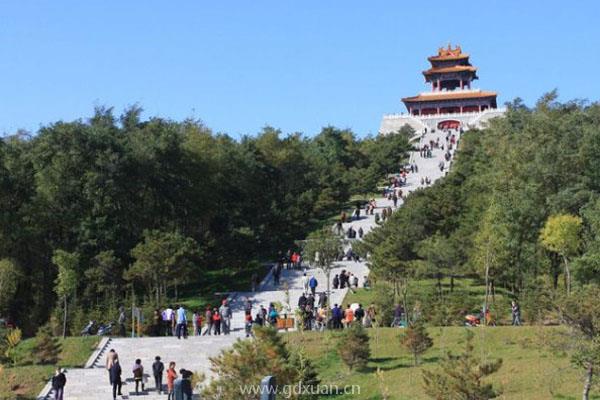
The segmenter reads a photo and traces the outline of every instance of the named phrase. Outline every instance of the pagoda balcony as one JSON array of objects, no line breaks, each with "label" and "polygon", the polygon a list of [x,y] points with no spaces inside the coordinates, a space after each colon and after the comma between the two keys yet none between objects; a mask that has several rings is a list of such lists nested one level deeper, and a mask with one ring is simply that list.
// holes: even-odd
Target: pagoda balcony
[{"label": "pagoda balcony", "polygon": [[383,114],[385,119],[402,119],[407,117],[411,117],[419,119],[437,119],[441,118],[464,117],[470,117],[475,116],[479,114],[490,113],[505,113],[507,109],[505,108],[491,108],[480,111],[451,113],[444,113],[424,115],[412,115],[408,113]]}]

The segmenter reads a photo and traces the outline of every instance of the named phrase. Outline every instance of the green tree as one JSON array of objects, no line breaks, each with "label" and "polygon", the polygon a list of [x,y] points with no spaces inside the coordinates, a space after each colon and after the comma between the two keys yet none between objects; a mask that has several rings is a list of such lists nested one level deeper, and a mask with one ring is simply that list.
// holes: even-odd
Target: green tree
[{"label": "green tree", "polygon": [[562,322],[570,327],[569,339],[574,350],[572,359],[573,364],[585,371],[585,380],[583,390],[583,399],[588,400],[594,377],[600,367],[600,305],[598,301],[600,294],[600,288],[592,284],[579,291],[572,296],[565,296],[558,304],[558,309]]},{"label": "green tree", "polygon": [[491,294],[491,286],[494,279],[506,264],[509,256],[509,251],[507,244],[509,233],[507,227],[501,221],[499,215],[501,211],[497,203],[492,203],[484,215],[483,223],[481,229],[477,232],[474,243],[474,261],[478,267],[479,272],[482,268],[486,288],[484,302],[483,311],[487,310],[489,306],[489,298]]},{"label": "green tree", "polygon": [[502,359],[485,362],[479,360],[474,353],[473,339],[474,335],[471,331],[467,331],[467,338],[465,352],[456,356],[448,353],[443,361],[437,371],[422,370],[425,392],[431,399],[442,400],[486,400],[496,398],[500,393],[490,384],[483,381],[488,376],[499,370],[502,365]]},{"label": "green tree", "polygon": [[8,315],[15,300],[14,298],[18,288],[18,286],[22,278],[22,274],[19,267],[14,261],[7,259],[2,259],[0,262],[0,315]]},{"label": "green tree", "polygon": [[399,336],[401,344],[413,355],[415,366],[419,364],[419,357],[423,354],[430,348],[433,346],[433,340],[429,335],[423,323],[418,320],[410,323],[405,332],[404,332]]},{"label": "green tree", "polygon": [[369,338],[368,334],[361,324],[357,322],[351,324],[349,328],[345,329],[340,336],[337,345],[337,351],[344,363],[351,370],[360,370],[365,368],[368,362],[370,355]]},{"label": "green tree", "polygon": [[76,291],[78,283],[77,269],[79,262],[79,253],[70,253],[63,250],[56,250],[52,258],[52,263],[58,267],[58,273],[55,282],[55,292],[63,304],[63,338],[66,337],[67,330],[68,300]]},{"label": "green tree", "polygon": [[309,235],[306,240],[300,242],[304,249],[305,256],[313,266],[322,270],[326,277],[327,303],[329,307],[330,295],[330,279],[331,271],[334,267],[339,255],[343,253],[343,241],[339,236],[335,235],[329,227],[314,232]]},{"label": "green tree", "polygon": [[[210,358],[211,368],[217,378],[211,381],[203,393],[203,398],[227,400],[236,400],[242,397],[249,400],[257,400],[261,398],[261,393],[240,393],[241,388],[247,385],[258,385],[263,377],[271,375],[276,377],[276,383],[278,387],[298,385],[315,385],[319,383],[314,366],[303,354],[292,354],[287,348],[281,335],[271,328],[256,328],[255,333],[255,340],[236,341],[230,349],[223,350],[220,355]],[[317,394],[290,393],[293,399],[315,399]]]},{"label": "green tree", "polygon": [[580,247],[580,239],[582,220],[580,217],[566,214],[560,214],[549,217],[540,234],[540,239],[543,246],[549,250],[558,254],[563,258],[565,269],[566,285],[567,293],[570,294],[571,290],[571,274],[569,266],[569,258],[577,254]]},{"label": "green tree", "polygon": [[160,305],[162,296],[166,295],[167,289],[174,287],[177,298],[177,286],[182,284],[193,270],[195,260],[199,254],[198,244],[192,239],[177,232],[163,232],[155,230],[144,232],[144,240],[132,250],[131,254],[136,260],[124,275],[126,279],[140,281],[147,289],[147,293],[154,293],[156,305]]}]

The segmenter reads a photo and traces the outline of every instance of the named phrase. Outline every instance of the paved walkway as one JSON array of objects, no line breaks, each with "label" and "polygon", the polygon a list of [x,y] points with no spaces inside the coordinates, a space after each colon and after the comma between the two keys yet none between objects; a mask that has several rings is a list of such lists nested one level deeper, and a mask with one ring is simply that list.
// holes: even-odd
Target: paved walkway
[{"label": "paved walkway", "polygon": [[[281,286],[275,287],[271,279],[267,279],[256,292],[240,292],[232,295],[233,318],[232,323],[233,333],[228,336],[214,336],[192,337],[182,341],[171,337],[126,339],[122,338],[111,339],[102,349],[97,360],[91,360],[92,368],[70,370],[67,374],[68,383],[65,389],[65,400],[91,400],[110,399],[112,394],[108,379],[107,372],[104,368],[105,353],[112,348],[118,353],[122,365],[124,382],[122,399],[135,399],[131,369],[136,358],[140,358],[146,372],[150,372],[154,357],[160,355],[165,363],[176,361],[177,369],[182,368],[206,374],[209,378],[211,374],[208,358],[231,346],[234,341],[244,336],[244,304],[246,299],[250,299],[254,304],[253,315],[261,304],[268,308],[270,302],[286,302],[286,293]],[[439,162],[443,160],[445,151],[434,149],[431,158],[421,158],[418,152],[411,154],[410,162],[418,166],[418,173],[408,174],[407,185],[402,188],[404,195],[421,187],[421,177],[429,177],[433,183],[445,174],[450,164],[446,163],[445,172],[439,170]],[[290,304],[293,310],[302,291],[302,272],[297,270],[283,270],[280,281],[288,283]],[[332,273],[332,277],[343,269],[357,275],[362,286],[363,277],[370,272],[365,262],[342,261],[337,263]],[[343,224],[344,232],[351,226],[356,230],[362,226],[365,235],[376,226],[374,216],[366,216],[363,211],[361,219]],[[320,269],[306,269],[307,276],[315,276],[319,283],[317,291],[325,291],[326,276]],[[153,379],[149,379],[147,388],[152,390],[144,392],[142,398],[146,400],[165,399],[166,395],[158,395],[154,389]],[[445,146],[445,134],[440,132],[426,134],[421,140],[422,144],[439,139]],[[331,303],[341,304],[348,289],[332,290]],[[392,205],[392,201],[379,197],[376,212],[381,213],[382,209]],[[40,399],[46,399],[47,389],[40,394]],[[403,203],[399,199],[398,206]]]}]

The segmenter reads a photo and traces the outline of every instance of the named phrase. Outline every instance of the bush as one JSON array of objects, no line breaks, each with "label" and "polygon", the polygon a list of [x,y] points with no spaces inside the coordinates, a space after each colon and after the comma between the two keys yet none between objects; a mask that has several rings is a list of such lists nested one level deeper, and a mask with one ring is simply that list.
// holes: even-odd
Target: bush
[{"label": "bush", "polygon": [[365,368],[370,356],[369,337],[366,331],[360,323],[352,323],[349,328],[345,329],[341,335],[337,345],[337,350],[340,357],[344,363],[348,366],[350,370],[356,369],[360,370]]}]

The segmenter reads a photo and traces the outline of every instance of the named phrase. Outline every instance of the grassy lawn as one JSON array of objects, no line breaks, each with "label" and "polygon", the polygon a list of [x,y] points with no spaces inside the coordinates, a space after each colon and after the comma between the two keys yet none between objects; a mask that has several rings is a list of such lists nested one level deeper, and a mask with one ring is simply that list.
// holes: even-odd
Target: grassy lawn
[{"label": "grassy lawn", "polygon": [[[582,386],[581,374],[570,366],[569,356],[564,353],[555,353],[547,349],[545,345],[561,328],[554,327],[524,326],[519,328],[508,327],[470,328],[456,327],[430,328],[429,332],[434,341],[434,347],[424,354],[422,366],[413,366],[412,357],[399,344],[398,336],[402,330],[398,328],[369,329],[370,338],[371,358],[366,371],[350,372],[341,362],[335,351],[337,333],[322,334],[312,332],[290,334],[286,339],[292,346],[302,347],[316,363],[323,384],[360,385],[360,395],[337,395],[335,399],[381,399],[381,385],[387,387],[392,399],[402,400],[423,399],[428,398],[423,394],[422,369],[435,369],[438,361],[448,350],[457,353],[464,351],[465,329],[471,329],[475,334],[476,352],[483,358],[503,358],[503,367],[488,379],[503,391],[500,399],[540,400],[545,399],[579,399]],[[383,371],[383,383],[378,379],[375,373],[378,367]],[[592,398],[600,400],[600,394],[597,390]]]},{"label": "grassy lawn", "polygon": [[[35,399],[55,370],[55,366],[51,365],[34,365],[31,356],[32,349],[35,345],[35,339],[26,339],[18,347],[18,357],[17,366],[6,368],[5,372],[15,377],[17,385],[13,390],[23,399]],[[60,367],[68,368],[83,367],[100,340],[98,337],[69,337],[61,341],[61,350],[60,359],[58,363]]]}]

